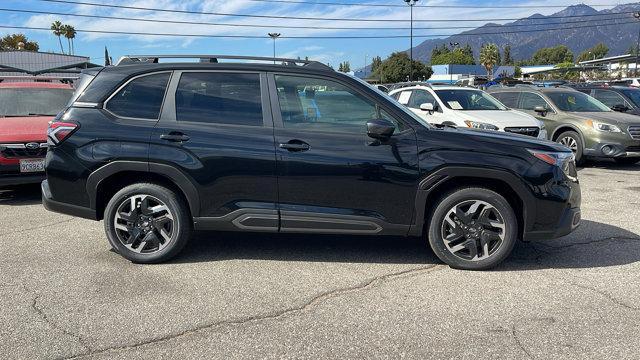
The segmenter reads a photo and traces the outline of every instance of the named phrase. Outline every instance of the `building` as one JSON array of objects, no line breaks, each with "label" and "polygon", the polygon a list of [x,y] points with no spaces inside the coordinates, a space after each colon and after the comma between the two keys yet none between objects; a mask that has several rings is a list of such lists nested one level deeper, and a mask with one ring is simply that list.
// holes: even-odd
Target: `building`
[{"label": "building", "polygon": [[[487,70],[481,65],[471,65],[449,64],[432,66],[433,74],[427,82],[436,83],[448,83],[453,84],[461,80],[479,76],[487,77]],[[493,71],[494,78],[497,77],[513,77],[515,70],[515,66],[497,66]]]},{"label": "building", "polygon": [[14,51],[0,51],[0,79],[9,79],[13,77],[15,81],[32,81],[31,76],[37,81],[48,81],[53,78],[77,78],[80,71],[84,69],[99,66],[90,62],[89,57],[43,52],[39,52],[20,50]]}]

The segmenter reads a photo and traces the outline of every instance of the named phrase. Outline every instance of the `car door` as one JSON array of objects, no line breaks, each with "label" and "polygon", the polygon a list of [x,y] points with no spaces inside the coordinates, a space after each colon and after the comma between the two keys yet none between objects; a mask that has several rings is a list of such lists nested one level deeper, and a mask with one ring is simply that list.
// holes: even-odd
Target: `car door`
[{"label": "car door", "polygon": [[[531,115],[544,122],[545,126],[547,129],[548,134],[553,134],[555,128],[559,125],[557,113],[551,105],[543,97],[536,93],[524,91],[526,92],[520,92],[518,109],[519,109]],[[547,110],[543,117],[541,113],[535,112],[535,107],[540,106]]]},{"label": "car door", "polygon": [[[429,91],[422,89],[416,89],[412,91],[412,93],[407,104],[410,110],[431,124],[438,124],[442,123],[444,119],[443,115],[443,111],[439,103],[433,95]],[[435,109],[432,111],[427,111],[420,109],[420,106],[426,103],[431,103]]]},{"label": "car door", "polygon": [[[416,136],[414,130],[396,117],[372,95],[342,80],[320,77],[280,74],[273,74],[269,77],[271,98],[274,118],[277,161],[279,206],[281,219],[281,232],[312,232],[368,234],[406,234],[413,221],[414,204],[419,175]],[[367,137],[366,122],[377,118],[385,118],[395,123],[396,130],[388,140],[381,141]]]},{"label": "car door", "polygon": [[612,109],[617,106],[625,106],[629,109],[633,108],[625,99],[622,95],[612,90],[594,89],[591,95],[592,96],[607,106]]},{"label": "car door", "polygon": [[[150,167],[157,166],[153,164],[167,164],[187,175],[197,188],[199,200],[199,217],[196,221],[199,228],[216,229],[238,228],[248,230],[277,231],[278,221],[276,204],[277,198],[273,129],[270,105],[268,100],[266,75],[258,72],[220,71],[175,71],[171,80],[161,118],[154,131],[150,153]],[[164,171],[160,167],[157,172]]]}]

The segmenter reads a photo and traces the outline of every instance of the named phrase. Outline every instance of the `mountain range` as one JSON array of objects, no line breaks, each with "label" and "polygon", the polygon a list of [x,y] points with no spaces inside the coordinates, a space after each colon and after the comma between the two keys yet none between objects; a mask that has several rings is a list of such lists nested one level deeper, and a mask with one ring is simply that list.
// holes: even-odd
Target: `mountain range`
[{"label": "mountain range", "polygon": [[[495,43],[502,49],[506,45],[511,45],[511,56],[516,60],[528,59],[540,48],[562,45],[567,45],[577,58],[579,53],[601,42],[609,47],[609,56],[626,54],[630,47],[636,43],[640,26],[640,20],[634,18],[633,14],[628,12],[640,11],[640,2],[620,5],[610,9],[598,11],[591,7],[583,4],[570,6],[554,14],[547,16],[537,14],[509,23],[501,24],[489,23],[477,28],[444,38],[426,40],[413,48],[413,57],[429,64],[432,51],[434,47],[456,42],[463,46],[470,44],[477,59],[482,44],[489,43]],[[609,24],[605,26],[589,27],[584,26],[604,23]],[[495,34],[508,31],[513,33]],[[534,31],[543,29],[548,31]],[[618,15],[615,13],[627,13]]]}]

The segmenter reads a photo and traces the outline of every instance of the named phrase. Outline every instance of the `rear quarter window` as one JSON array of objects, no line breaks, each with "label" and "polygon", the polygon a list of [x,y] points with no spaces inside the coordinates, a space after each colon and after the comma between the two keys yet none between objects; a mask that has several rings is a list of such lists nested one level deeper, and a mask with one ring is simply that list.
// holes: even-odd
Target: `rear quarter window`
[{"label": "rear quarter window", "polygon": [[114,114],[121,117],[158,120],[170,73],[167,72],[142,76],[134,79],[129,82],[112,97],[108,100],[105,108]]}]

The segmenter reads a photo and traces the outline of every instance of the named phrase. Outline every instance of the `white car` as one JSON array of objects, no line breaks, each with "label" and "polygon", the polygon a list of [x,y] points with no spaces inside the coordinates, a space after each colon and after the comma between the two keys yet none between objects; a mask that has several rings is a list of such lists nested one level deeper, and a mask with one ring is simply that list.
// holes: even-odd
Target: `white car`
[{"label": "white car", "polygon": [[481,90],[463,87],[445,86],[433,86],[417,85],[392,91],[388,94],[430,124],[439,125],[450,125],[458,127],[465,127],[489,130],[495,130],[532,136],[542,139],[547,139],[547,133],[543,123],[529,114],[508,108],[493,97]]}]

